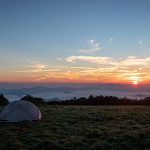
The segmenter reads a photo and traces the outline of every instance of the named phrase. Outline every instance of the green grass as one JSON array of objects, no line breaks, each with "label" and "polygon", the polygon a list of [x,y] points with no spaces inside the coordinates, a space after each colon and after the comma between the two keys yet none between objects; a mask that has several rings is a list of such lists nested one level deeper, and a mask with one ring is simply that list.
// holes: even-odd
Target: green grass
[{"label": "green grass", "polygon": [[150,150],[150,107],[140,106],[77,106],[49,106],[45,107],[40,107],[43,117],[40,122],[30,123],[0,123],[0,150],[7,150],[5,149],[14,150],[32,150],[36,149],[47,150],[57,150],[61,149],[72,150],[132,150]]}]

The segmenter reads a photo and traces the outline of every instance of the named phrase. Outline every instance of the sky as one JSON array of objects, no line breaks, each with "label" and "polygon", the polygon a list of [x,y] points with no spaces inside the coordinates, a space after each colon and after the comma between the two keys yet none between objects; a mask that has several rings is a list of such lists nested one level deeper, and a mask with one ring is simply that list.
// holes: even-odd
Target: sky
[{"label": "sky", "polygon": [[150,0],[25,0],[0,0],[0,82],[35,82],[42,83],[46,82],[53,83],[131,83],[135,84],[140,83],[150,83],[150,11]]}]

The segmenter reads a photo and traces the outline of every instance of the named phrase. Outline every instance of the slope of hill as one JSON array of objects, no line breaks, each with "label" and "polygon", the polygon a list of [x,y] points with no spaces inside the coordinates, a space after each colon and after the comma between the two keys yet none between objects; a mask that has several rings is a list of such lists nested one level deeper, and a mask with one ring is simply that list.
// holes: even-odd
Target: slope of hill
[{"label": "slope of hill", "polygon": [[149,128],[150,121],[149,117],[150,115],[150,111],[149,107],[137,106],[85,106],[48,106],[46,107],[40,107],[42,114],[43,119],[39,122],[29,123],[4,123],[0,122],[0,149],[4,150],[9,149],[14,150],[18,149],[23,150],[33,150],[40,149],[45,150],[49,149],[54,150],[93,150],[99,149],[104,150],[132,150],[148,150],[150,146],[150,142],[149,138],[150,132],[150,126]]}]

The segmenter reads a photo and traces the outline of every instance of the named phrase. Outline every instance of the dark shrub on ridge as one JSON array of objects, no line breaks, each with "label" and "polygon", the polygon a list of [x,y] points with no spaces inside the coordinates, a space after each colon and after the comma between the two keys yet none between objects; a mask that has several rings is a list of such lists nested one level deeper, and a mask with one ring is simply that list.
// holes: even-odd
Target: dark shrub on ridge
[{"label": "dark shrub on ridge", "polygon": [[23,100],[31,102],[36,105],[41,106],[42,105],[46,105],[45,101],[41,98],[34,97],[30,95],[27,95],[21,98],[21,100]]},{"label": "dark shrub on ridge", "polygon": [[150,105],[150,97],[147,97],[143,99],[138,100],[136,99],[130,99],[125,97],[121,98],[114,96],[102,96],[104,95],[96,96],[91,95],[87,98],[83,97],[79,98],[76,98],[76,97],[72,99],[68,100],[56,101],[48,101],[47,104],[50,105],[87,105],[91,106],[104,105]]},{"label": "dark shrub on ridge", "polygon": [[2,94],[0,94],[0,106],[4,106],[8,104],[9,103],[7,98]]}]

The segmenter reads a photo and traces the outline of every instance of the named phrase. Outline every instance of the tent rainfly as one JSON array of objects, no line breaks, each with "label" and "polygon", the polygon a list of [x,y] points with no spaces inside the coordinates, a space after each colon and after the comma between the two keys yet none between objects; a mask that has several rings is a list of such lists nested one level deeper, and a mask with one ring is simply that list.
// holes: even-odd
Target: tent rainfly
[{"label": "tent rainfly", "polygon": [[36,106],[32,103],[27,101],[21,100],[17,101],[14,101],[8,104],[3,110],[0,115],[0,120],[2,120],[10,122],[29,121],[33,121],[42,119],[41,118],[41,113],[38,107]]}]

